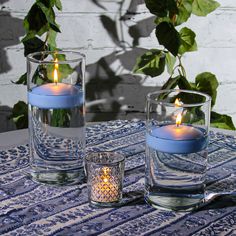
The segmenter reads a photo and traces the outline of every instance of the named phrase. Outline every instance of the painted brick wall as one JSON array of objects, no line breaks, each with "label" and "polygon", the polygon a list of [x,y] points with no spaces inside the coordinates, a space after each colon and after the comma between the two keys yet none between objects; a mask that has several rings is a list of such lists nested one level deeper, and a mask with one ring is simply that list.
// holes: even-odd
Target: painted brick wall
[{"label": "painted brick wall", "polygon": [[[150,78],[132,74],[131,71],[137,56],[142,54],[146,48],[159,47],[154,35],[153,18],[145,7],[142,0],[62,0],[63,6],[63,12],[57,13],[57,19],[61,26],[62,33],[58,37],[58,46],[63,49],[69,49],[78,50],[87,55],[87,71],[86,75],[87,87],[87,119],[94,121],[114,119],[123,119],[144,118],[144,102],[146,93],[159,88],[167,78],[168,74],[155,78]],[[218,0],[221,4],[220,8],[206,18],[192,17],[186,25],[196,31],[199,50],[185,56],[183,61],[186,66],[188,77],[192,81],[199,72],[209,71],[216,74],[220,84],[218,91],[218,99],[215,107],[215,111],[231,115],[236,124],[236,81],[235,77],[236,73],[236,0]],[[19,40],[24,34],[22,21],[34,0],[0,0],[0,132],[15,128],[13,124],[6,119],[12,107],[18,100],[26,100],[26,86],[15,85],[10,81],[15,81],[26,69],[23,53],[23,47]]]}]

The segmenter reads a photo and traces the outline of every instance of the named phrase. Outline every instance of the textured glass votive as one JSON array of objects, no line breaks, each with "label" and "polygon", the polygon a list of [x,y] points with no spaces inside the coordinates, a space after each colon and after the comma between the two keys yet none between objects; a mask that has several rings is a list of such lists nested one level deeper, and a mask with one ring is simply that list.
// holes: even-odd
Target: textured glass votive
[{"label": "textured glass votive", "polygon": [[86,158],[86,163],[87,181],[89,202],[97,206],[102,206],[107,207],[115,205],[119,203],[122,198],[122,194],[124,171],[124,156],[120,154],[112,152],[100,152],[94,153],[89,154]]}]

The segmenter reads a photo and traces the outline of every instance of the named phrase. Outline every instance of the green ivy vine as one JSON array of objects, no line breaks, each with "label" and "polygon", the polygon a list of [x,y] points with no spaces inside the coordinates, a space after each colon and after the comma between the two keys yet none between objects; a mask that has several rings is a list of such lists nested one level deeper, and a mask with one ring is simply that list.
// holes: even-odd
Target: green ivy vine
[{"label": "green ivy vine", "polygon": [[[161,75],[166,69],[170,75],[170,77],[162,87],[162,89],[171,89],[178,88],[198,91],[206,93],[212,97],[212,109],[216,102],[217,90],[219,84],[215,75],[209,72],[204,72],[197,75],[194,82],[188,82],[186,72],[182,63],[182,58],[185,53],[191,52],[197,50],[196,34],[188,27],[184,27],[179,30],[176,29],[176,27],[187,21],[192,14],[198,16],[203,17],[212,12],[220,6],[220,4],[213,0],[145,0],[145,3],[150,12],[156,16],[155,22],[156,26],[155,34],[159,44],[163,46],[163,49],[154,49],[148,50],[145,54],[138,58],[134,70],[135,73],[141,73],[153,77]],[[219,128],[235,130],[235,127],[230,116],[211,111],[211,126]]]},{"label": "green ivy vine", "polygon": [[[26,57],[28,54],[47,50],[48,51],[53,51],[57,50],[56,39],[58,33],[60,33],[60,27],[56,20],[55,13],[55,9],[62,11],[62,5],[60,0],[36,0],[30,9],[24,20],[23,24],[26,34],[22,40],[21,40],[24,46],[24,56]],[[14,121],[18,129],[28,127],[28,110],[27,105],[24,101],[20,101],[14,105],[11,116],[9,118]],[[17,81],[12,83],[27,85],[27,73],[24,73]]]}]

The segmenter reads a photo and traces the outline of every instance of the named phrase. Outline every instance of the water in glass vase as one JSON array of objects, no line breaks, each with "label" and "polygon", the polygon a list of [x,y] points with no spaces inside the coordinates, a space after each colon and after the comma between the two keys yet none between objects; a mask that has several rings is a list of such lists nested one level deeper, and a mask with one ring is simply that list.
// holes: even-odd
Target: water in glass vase
[{"label": "water in glass vase", "polygon": [[65,109],[43,109],[29,104],[30,153],[31,170],[30,173],[35,180],[41,182],[51,184],[62,185],[71,184],[82,181],[84,177],[83,164],[85,148],[85,126],[84,109],[83,105]]},{"label": "water in glass vase", "polygon": [[205,183],[204,183],[207,166],[207,150],[205,149],[195,153],[181,154],[173,154],[161,152],[152,148],[147,145],[146,150],[146,162],[145,185],[145,200],[154,207],[175,210],[183,210],[181,211],[190,210],[196,208],[204,202]]}]

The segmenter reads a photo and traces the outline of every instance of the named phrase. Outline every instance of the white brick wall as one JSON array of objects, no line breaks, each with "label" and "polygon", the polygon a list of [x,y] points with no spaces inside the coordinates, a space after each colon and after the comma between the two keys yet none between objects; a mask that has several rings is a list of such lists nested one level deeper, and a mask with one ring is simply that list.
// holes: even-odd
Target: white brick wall
[{"label": "white brick wall", "polygon": [[[98,120],[107,119],[143,117],[144,100],[146,92],[159,88],[169,75],[165,74],[160,78],[146,78],[138,75],[132,76],[129,71],[133,67],[136,56],[142,54],[144,48],[158,47],[153,31],[149,37],[153,27],[151,16],[141,0],[97,0],[101,7],[96,5],[90,0],[63,0],[63,12],[57,13],[57,19],[61,26],[62,33],[58,38],[58,44],[59,48],[79,50],[86,54],[87,58],[88,106],[88,120]],[[218,0],[221,4],[220,8],[206,18],[192,17],[187,24],[191,28],[196,32],[199,51],[184,56],[184,61],[189,79],[193,79],[200,72],[209,71],[216,74],[220,84],[215,110],[232,116],[236,125],[236,97],[235,93],[236,87],[236,58],[236,0]],[[13,106],[19,100],[26,100],[26,87],[12,84],[11,80],[16,80],[25,70],[25,59],[23,55],[23,47],[18,38],[24,35],[22,27],[22,21],[34,0],[0,0],[0,86],[1,90],[0,97],[0,106]],[[111,24],[109,31],[116,29],[119,41],[113,39],[103,25],[102,19]],[[2,119],[0,130],[5,130],[12,126],[7,125],[2,117],[6,115],[6,107],[2,113],[0,107],[0,119]],[[139,35],[137,47],[132,47],[133,40],[132,35]],[[126,21],[120,21],[120,16],[125,16]]]}]

